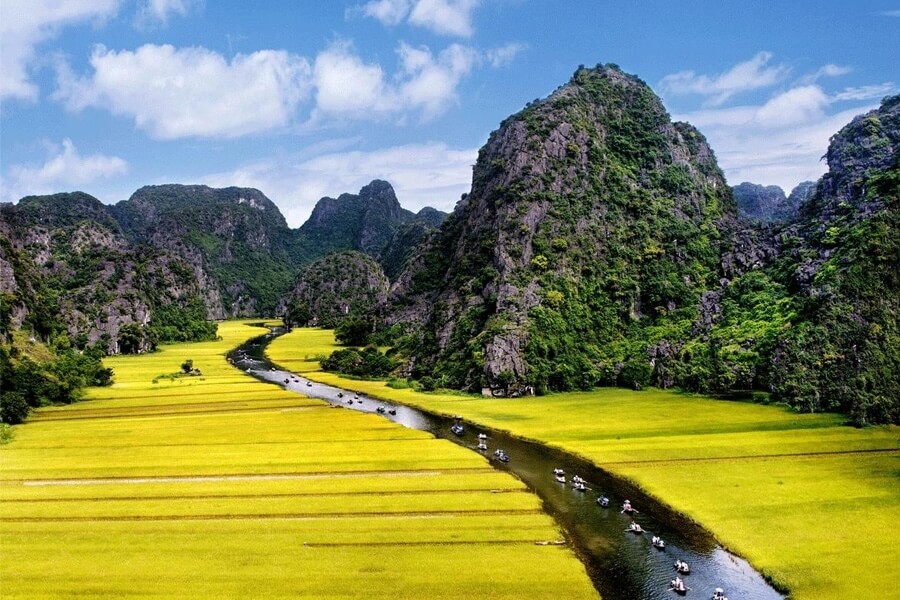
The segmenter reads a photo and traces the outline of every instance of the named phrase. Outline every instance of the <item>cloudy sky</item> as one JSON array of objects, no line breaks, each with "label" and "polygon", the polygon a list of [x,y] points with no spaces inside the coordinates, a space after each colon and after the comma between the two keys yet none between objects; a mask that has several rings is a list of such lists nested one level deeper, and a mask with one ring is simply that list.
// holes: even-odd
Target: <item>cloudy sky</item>
[{"label": "cloudy sky", "polygon": [[708,137],[732,186],[745,180],[789,188],[822,174],[828,138],[855,115],[876,107],[883,96],[900,91],[900,4],[865,0],[778,1],[435,0],[0,0],[0,201],[16,201],[23,195],[82,190],[110,203],[125,199],[141,185],[175,182],[257,187],[275,201],[293,227],[303,223],[318,198],[356,191],[374,177],[392,182],[404,207],[415,209],[428,204],[448,211],[468,188],[476,152],[503,118],[566,82],[579,64],[614,63],[644,79],[662,98],[673,117],[693,123]]}]

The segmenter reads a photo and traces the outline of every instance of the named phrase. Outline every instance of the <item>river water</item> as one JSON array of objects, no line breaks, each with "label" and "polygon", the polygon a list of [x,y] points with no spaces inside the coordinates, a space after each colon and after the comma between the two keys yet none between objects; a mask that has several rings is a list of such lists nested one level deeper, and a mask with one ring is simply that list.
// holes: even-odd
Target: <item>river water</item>
[{"label": "river water", "polygon": [[[681,559],[690,565],[690,574],[681,576],[689,590],[685,597],[710,598],[715,588],[723,588],[730,600],[776,600],[785,598],[767,583],[746,561],[729,553],[719,546],[709,533],[620,479],[613,477],[588,462],[558,450],[463,421],[464,431],[461,436],[450,432],[454,419],[357,394],[351,389],[342,389],[314,382],[280,368],[265,357],[264,348],[276,334],[268,334],[249,341],[228,354],[234,365],[260,379],[298,393],[362,412],[375,413],[403,426],[427,432],[482,453],[495,468],[512,473],[542,499],[544,510],[554,518],[585,565],[588,573],[604,600],[637,600],[670,599],[678,596],[670,588],[670,582],[675,576],[674,562]],[[576,491],[569,480],[575,474],[586,480],[587,491]],[[510,459],[508,463],[497,461],[492,454],[499,448],[505,450]],[[631,515],[622,514],[621,507],[627,498],[638,513]],[[553,475],[555,467],[565,470],[567,483],[558,483]],[[644,533],[639,535],[625,530],[633,520],[642,526]],[[478,434],[486,435],[487,452],[477,450]],[[665,540],[665,549],[659,549],[650,544],[654,535]],[[601,493],[609,498],[609,508],[602,508],[596,503]]]}]

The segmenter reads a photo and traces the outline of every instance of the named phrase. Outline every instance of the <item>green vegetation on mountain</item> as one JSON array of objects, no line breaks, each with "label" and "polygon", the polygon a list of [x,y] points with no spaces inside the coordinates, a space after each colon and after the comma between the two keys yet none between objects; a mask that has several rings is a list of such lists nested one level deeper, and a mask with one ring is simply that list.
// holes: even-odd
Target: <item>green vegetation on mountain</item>
[{"label": "green vegetation on mountain", "polygon": [[879,111],[857,119],[833,138],[828,154],[830,172],[815,186],[802,184],[791,196],[803,205],[796,218],[772,229],[739,220],[734,199],[702,135],[686,123],[672,123],[658,99],[644,83],[611,65],[578,70],[570,83],[503,122],[480,152],[471,191],[397,281],[379,337],[388,338],[406,360],[414,378],[428,377],[441,386],[512,395],[613,385],[640,388],[649,385],[719,393],[740,391],[786,403],[804,411],[841,410],[860,423],[900,421],[900,347],[897,336],[897,199],[898,98],[887,99]]},{"label": "green vegetation on mountain", "polygon": [[143,187],[126,200],[110,208],[131,241],[169,250],[184,257],[206,281],[207,305],[211,317],[275,314],[276,306],[289,290],[298,266],[314,256],[295,231],[290,229],[276,206],[258,190],[246,188],[213,189],[206,186],[164,185]]},{"label": "green vegetation on mountain", "polygon": [[160,341],[209,339],[215,336],[215,324],[207,323],[200,288],[188,263],[176,255],[151,247],[130,245],[104,205],[85,193],[23,198],[17,205],[3,205],[0,209],[0,229],[5,234],[0,240],[0,269],[6,272],[0,280],[0,292],[4,293],[9,329],[25,329],[47,343],[59,333],[66,333],[78,350],[96,344],[102,352],[137,351],[149,350]]},{"label": "green vegetation on mountain", "polygon": [[305,307],[307,319],[292,319],[294,325],[312,325],[333,328],[344,318],[365,316],[386,299],[389,283],[380,265],[368,255],[355,251],[346,251],[329,254],[313,262],[301,271],[288,298],[288,308]]}]

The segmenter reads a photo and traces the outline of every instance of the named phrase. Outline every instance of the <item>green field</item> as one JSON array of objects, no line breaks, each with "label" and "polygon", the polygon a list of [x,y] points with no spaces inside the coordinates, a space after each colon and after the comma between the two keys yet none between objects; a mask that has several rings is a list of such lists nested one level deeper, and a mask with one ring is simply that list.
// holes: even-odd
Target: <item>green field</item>
[{"label": "green field", "polygon": [[327,331],[300,329],[274,341],[268,351],[275,362],[317,380],[445,414],[459,414],[468,420],[557,446],[580,455],[611,472],[630,479],[657,498],[704,525],[728,548],[748,558],[753,565],[798,599],[839,599],[872,597],[895,588],[900,577],[900,546],[896,543],[900,517],[900,427],[856,429],[843,426],[841,416],[828,414],[800,415],[775,407],[723,401],[665,391],[633,392],[617,389],[516,399],[495,399],[387,388],[386,383],[352,380],[316,371],[309,359],[328,351]]},{"label": "green field", "polygon": [[[552,520],[540,511],[540,502],[517,479],[492,469],[481,456],[424,433],[405,429],[375,416],[338,409],[258,381],[226,364],[224,353],[262,331],[241,322],[220,324],[221,341],[167,346],[151,355],[108,358],[105,362],[115,370],[115,386],[89,390],[90,402],[38,410],[25,425],[15,427],[13,442],[0,447],[0,596],[4,598],[392,598],[545,598],[564,588],[567,598],[597,598],[583,567],[567,546],[539,545],[562,537]],[[190,357],[202,376],[165,379]]]}]

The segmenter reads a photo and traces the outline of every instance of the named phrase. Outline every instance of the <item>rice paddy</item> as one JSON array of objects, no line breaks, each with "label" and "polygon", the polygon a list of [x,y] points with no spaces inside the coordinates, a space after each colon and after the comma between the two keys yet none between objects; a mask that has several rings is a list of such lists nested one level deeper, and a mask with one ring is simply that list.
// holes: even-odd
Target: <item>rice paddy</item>
[{"label": "rice paddy", "polygon": [[[339,409],[257,381],[227,364],[224,353],[262,331],[243,322],[220,324],[221,341],[167,346],[151,355],[108,358],[117,384],[89,391],[90,400],[70,406],[41,409],[0,450],[0,586],[3,598],[259,598],[301,597],[330,598],[544,598],[562,588],[568,598],[597,598],[583,566],[567,546],[541,544],[563,537],[536,499],[517,479],[493,469],[482,458],[447,441],[401,427],[374,416]],[[169,378],[188,357],[201,372],[201,376]]]},{"label": "rice paddy", "polygon": [[637,392],[615,389],[553,395],[537,398],[498,399],[388,388],[384,382],[351,380],[315,370],[314,357],[329,352],[325,331],[300,329],[273,341],[267,352],[274,362],[316,380],[444,414],[458,414],[471,421],[559,447],[586,458],[610,472],[627,478],[666,503],[705,526],[728,548],[748,558],[756,568],[796,599],[838,599],[871,597],[895,588],[900,575],[900,548],[896,543],[900,512],[900,427],[856,429],[843,426],[841,416],[830,414],[800,415],[777,407],[724,401],[657,390]]}]

